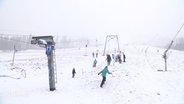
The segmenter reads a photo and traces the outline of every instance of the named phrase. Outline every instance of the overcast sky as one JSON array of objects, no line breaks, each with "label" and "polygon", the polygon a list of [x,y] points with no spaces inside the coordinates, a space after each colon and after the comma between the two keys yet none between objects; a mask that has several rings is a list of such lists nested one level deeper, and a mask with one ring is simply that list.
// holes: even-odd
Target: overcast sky
[{"label": "overcast sky", "polygon": [[[127,42],[131,40],[135,41],[137,40],[141,41],[158,39],[167,38],[173,38],[176,33],[181,26],[184,22],[184,0],[0,0],[0,33],[23,34],[27,34],[38,35],[36,34],[45,35],[54,35],[81,36],[98,38],[99,37],[104,37],[104,39],[106,35],[119,35],[121,40]],[[179,35],[180,36],[184,36],[184,28]]]}]

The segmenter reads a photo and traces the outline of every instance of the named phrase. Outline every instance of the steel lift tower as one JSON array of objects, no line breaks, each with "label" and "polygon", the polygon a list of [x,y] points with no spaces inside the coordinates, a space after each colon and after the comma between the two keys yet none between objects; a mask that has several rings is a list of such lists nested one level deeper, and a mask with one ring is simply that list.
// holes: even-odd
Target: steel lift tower
[{"label": "steel lift tower", "polygon": [[57,81],[57,74],[56,67],[55,52],[55,43],[53,39],[53,36],[34,36],[36,37],[32,37],[31,44],[37,45],[46,49],[46,54],[48,59],[48,63],[49,77],[49,83],[50,91],[52,91],[56,90],[55,84]]}]

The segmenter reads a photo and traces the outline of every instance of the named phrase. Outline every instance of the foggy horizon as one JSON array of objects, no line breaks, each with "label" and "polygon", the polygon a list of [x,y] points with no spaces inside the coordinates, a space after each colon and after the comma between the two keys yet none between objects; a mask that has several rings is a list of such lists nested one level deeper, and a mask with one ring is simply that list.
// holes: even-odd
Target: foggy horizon
[{"label": "foggy horizon", "polygon": [[[172,40],[178,30],[184,22],[184,16],[183,12],[184,8],[184,1],[180,0],[171,1],[165,0],[142,0],[138,1],[134,0],[88,0],[90,1],[82,0],[62,0],[64,1],[56,0],[52,1],[48,0],[21,0],[17,1],[7,0],[0,0],[0,34],[12,34],[41,35],[68,36],[66,37],[83,38],[98,39],[104,41],[107,35],[118,35],[120,40],[123,44],[130,43],[153,43],[158,44],[168,42]],[[177,37],[184,37],[184,29],[183,28]]]}]

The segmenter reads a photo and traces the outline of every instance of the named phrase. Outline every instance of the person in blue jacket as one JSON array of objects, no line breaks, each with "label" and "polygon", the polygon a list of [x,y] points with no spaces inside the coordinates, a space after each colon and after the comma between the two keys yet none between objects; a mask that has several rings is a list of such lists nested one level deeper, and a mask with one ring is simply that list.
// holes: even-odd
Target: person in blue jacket
[{"label": "person in blue jacket", "polygon": [[101,74],[103,78],[101,83],[100,86],[102,89],[104,82],[105,84],[106,78],[106,74],[109,73],[107,74],[111,74],[113,73],[109,72],[107,65],[103,70],[98,73],[98,75]]}]

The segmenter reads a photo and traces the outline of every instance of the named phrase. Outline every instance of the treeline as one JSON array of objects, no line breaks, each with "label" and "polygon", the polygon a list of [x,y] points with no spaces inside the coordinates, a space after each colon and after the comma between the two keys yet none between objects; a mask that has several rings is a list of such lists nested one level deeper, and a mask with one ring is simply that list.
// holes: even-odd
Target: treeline
[{"label": "treeline", "polygon": [[172,48],[178,50],[184,50],[184,38],[179,38],[175,40],[173,45]]},{"label": "treeline", "polygon": [[[0,34],[0,50],[5,51],[10,51],[14,50],[14,45],[19,52],[19,50],[36,49],[41,49],[38,46],[34,45],[31,44],[31,42],[32,36],[30,35],[18,35],[12,34],[14,35],[10,34]],[[88,46],[91,45],[96,45],[95,41],[91,40],[86,39],[88,38],[84,38],[76,39],[70,37],[64,36],[54,36],[54,40],[56,44],[56,48],[58,49],[59,48],[74,48],[72,47],[82,48],[86,46],[87,44]],[[91,43],[90,45],[90,40],[91,42]]]},{"label": "treeline", "polygon": [[56,47],[59,48],[75,48],[73,47],[81,48],[86,46],[84,45],[93,45],[91,44],[90,44],[90,40],[89,40],[85,38],[75,39],[71,37],[63,36],[57,36],[55,37]]},{"label": "treeline", "polygon": [[31,39],[31,35],[27,36],[29,35],[18,35],[0,34],[0,50],[5,51],[14,50],[14,45],[16,48],[16,50],[25,50],[30,48],[31,47],[30,43]]}]

